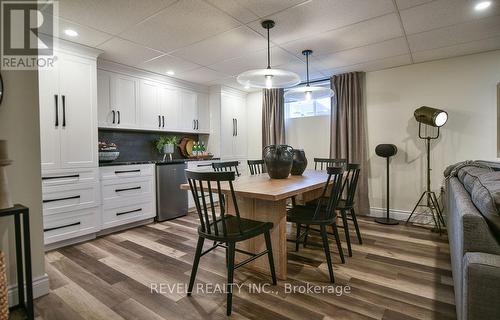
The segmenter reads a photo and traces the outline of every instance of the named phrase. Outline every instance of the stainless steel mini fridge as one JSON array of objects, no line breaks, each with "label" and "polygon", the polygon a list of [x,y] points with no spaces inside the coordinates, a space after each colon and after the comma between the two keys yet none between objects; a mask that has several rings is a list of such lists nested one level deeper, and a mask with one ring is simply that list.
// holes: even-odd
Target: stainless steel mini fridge
[{"label": "stainless steel mini fridge", "polygon": [[157,201],[157,221],[163,221],[187,215],[188,211],[188,191],[180,189],[180,185],[187,182],[185,174],[185,170],[187,166],[185,162],[166,162],[164,163],[157,163],[156,168],[156,179]]}]

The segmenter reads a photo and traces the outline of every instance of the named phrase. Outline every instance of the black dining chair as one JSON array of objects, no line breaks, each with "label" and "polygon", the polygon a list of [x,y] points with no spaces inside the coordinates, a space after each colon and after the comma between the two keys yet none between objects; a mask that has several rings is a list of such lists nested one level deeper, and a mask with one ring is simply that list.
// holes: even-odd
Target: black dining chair
[{"label": "black dining chair", "polygon": [[238,170],[239,161],[228,161],[226,162],[213,162],[212,165],[214,171],[219,172],[227,172],[234,171],[236,174],[236,176],[240,176],[240,174]]},{"label": "black dining chair", "polygon": [[[336,208],[340,199],[343,181],[343,168],[339,167],[327,167],[328,178],[323,189],[322,195],[319,199],[316,207],[296,205],[287,212],[287,221],[296,224],[297,231],[295,241],[297,251],[301,239],[311,230],[318,230],[312,227],[320,227],[319,231],[321,235],[329,271],[330,281],[334,283],[334,277],[327,232],[327,226],[332,226],[339,254],[343,263],[345,262],[343,252],[338,234],[336,219]],[[303,225],[310,229],[301,234],[301,229]]]},{"label": "black dining chair", "polygon": [[266,172],[266,169],[264,160],[249,160],[247,161],[249,168],[251,176],[252,175],[264,173]]},{"label": "black dining chair", "polygon": [[315,167],[315,170],[324,170],[329,167],[343,167],[344,169],[348,162],[347,159],[343,159],[323,158],[314,158]]},{"label": "black dining chair", "polygon": [[[227,282],[227,315],[231,315],[232,305],[232,293],[234,270],[262,256],[267,254],[272,278],[272,284],[277,285],[273,258],[270,231],[273,227],[272,222],[264,222],[241,218],[239,211],[233,186],[235,178],[235,172],[199,172],[186,170],[186,176],[194,199],[200,222],[198,230],[198,240],[187,295],[191,295],[200,259],[204,255],[219,247],[226,248]],[[227,214],[224,202],[220,204],[219,215],[216,214],[214,203],[214,193],[222,199],[221,183],[228,183],[233,203],[235,211],[234,215]],[[256,237],[264,234],[266,250],[257,254],[238,249],[236,249],[236,243]],[[251,257],[235,265],[235,252],[243,253]],[[214,241],[214,245],[203,252],[204,239]],[[205,195],[208,195],[208,202],[206,199]]]}]

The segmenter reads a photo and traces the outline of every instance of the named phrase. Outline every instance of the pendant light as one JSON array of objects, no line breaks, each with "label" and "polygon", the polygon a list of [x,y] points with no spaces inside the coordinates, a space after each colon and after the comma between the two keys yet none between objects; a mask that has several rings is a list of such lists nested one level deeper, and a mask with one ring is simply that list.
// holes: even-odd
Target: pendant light
[{"label": "pendant light", "polygon": [[238,82],[247,88],[251,87],[258,88],[284,88],[294,86],[300,83],[300,77],[295,73],[286,70],[278,69],[272,69],[270,61],[270,43],[269,30],[275,26],[275,22],[271,20],[266,20],[261,23],[263,28],[267,29],[267,61],[268,63],[267,68],[250,70],[242,73],[238,75],[237,80]]},{"label": "pendant light", "polygon": [[302,53],[306,58],[307,76],[306,86],[298,87],[287,90],[284,95],[286,101],[307,101],[325,98],[332,97],[335,93],[329,88],[321,86],[310,86],[309,79],[309,56],[314,52],[311,50],[303,50]]}]

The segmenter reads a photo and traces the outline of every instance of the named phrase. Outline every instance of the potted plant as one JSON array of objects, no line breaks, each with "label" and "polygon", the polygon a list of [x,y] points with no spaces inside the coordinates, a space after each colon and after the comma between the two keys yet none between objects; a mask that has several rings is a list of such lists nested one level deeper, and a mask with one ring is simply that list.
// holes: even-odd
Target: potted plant
[{"label": "potted plant", "polygon": [[173,154],[175,150],[175,146],[177,143],[177,137],[175,136],[160,136],[156,142],[156,147],[159,153],[164,154],[164,159],[167,153],[168,154],[170,155],[170,159],[172,159],[172,154]]}]

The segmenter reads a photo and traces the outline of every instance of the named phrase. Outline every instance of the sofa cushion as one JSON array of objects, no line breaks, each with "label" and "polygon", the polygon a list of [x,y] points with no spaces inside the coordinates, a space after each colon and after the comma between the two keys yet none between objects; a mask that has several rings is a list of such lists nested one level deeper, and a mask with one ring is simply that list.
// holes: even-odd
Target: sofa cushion
[{"label": "sofa cushion", "polygon": [[481,167],[471,166],[465,166],[459,170],[457,175],[459,179],[462,183],[469,194],[472,194],[472,189],[474,185],[475,182],[480,175],[491,172],[491,169]]},{"label": "sofa cushion", "polygon": [[[478,175],[474,180],[471,193],[471,197],[472,201],[486,220],[498,240],[500,241],[500,171],[495,171]],[[471,178],[464,177],[466,180]]]}]

